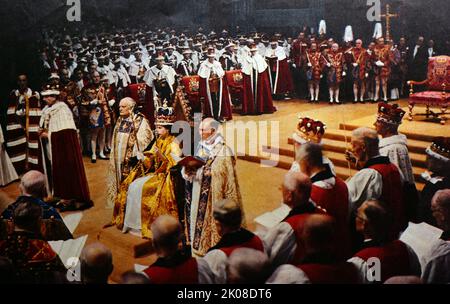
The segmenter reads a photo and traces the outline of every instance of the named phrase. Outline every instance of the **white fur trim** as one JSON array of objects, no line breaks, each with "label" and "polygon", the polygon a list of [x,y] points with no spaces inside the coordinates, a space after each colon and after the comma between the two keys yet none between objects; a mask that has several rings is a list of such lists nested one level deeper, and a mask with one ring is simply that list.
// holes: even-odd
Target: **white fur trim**
[{"label": "white fur trim", "polygon": [[28,157],[28,162],[36,165],[38,164],[38,159],[36,158]]},{"label": "white fur trim", "polygon": [[8,130],[6,131],[10,131],[18,129],[22,129],[22,126],[19,124],[10,124],[12,125],[8,125],[6,129]]},{"label": "white fur trim", "polygon": [[7,147],[12,147],[20,145],[26,143],[26,139],[24,136],[23,138],[13,141],[7,143]]},{"label": "white fur trim", "polygon": [[38,142],[28,142],[28,147],[34,149],[38,149],[39,145],[38,146]]},{"label": "white fur trim", "polygon": [[12,157],[11,160],[13,163],[22,161],[26,159],[26,155],[24,153],[23,155],[15,156],[17,157]]}]

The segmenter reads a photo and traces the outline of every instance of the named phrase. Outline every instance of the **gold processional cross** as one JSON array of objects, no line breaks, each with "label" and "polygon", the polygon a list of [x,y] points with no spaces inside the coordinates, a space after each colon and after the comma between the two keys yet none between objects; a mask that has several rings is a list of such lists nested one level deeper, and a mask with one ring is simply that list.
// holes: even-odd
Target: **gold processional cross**
[{"label": "gold processional cross", "polygon": [[389,41],[391,40],[390,33],[391,18],[395,18],[400,16],[398,14],[390,13],[390,6],[388,3],[386,6],[386,13],[380,16],[381,18],[385,18],[386,20],[386,40]]}]

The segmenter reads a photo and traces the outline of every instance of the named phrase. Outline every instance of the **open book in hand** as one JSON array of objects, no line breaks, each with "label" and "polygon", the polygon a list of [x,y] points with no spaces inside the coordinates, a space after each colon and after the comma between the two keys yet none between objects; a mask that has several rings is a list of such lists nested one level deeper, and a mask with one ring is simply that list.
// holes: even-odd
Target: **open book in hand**
[{"label": "open book in hand", "polygon": [[441,229],[435,227],[423,222],[419,224],[412,223],[410,222],[406,230],[401,234],[400,240],[410,246],[414,251],[418,257],[419,261],[421,265],[422,271],[427,263],[431,248],[436,241],[440,238],[443,232]]},{"label": "open book in hand", "polygon": [[265,234],[268,230],[272,228],[284,220],[289,214],[291,210],[291,208],[285,204],[283,202],[280,207],[274,210],[265,213],[255,218],[255,222],[257,223],[257,230],[258,234]]},{"label": "open book in hand", "polygon": [[203,167],[206,163],[204,160],[198,157],[194,156],[188,156],[183,158],[178,161],[178,165],[185,167],[187,166],[190,167],[199,168]]}]

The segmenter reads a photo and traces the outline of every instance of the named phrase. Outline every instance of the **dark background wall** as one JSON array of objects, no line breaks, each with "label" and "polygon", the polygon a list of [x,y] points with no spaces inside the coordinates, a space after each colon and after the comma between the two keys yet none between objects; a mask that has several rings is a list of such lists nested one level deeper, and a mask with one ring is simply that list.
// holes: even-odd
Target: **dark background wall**
[{"label": "dark background wall", "polygon": [[[374,23],[366,20],[367,0],[208,0],[204,1],[194,0],[81,0],[82,8],[81,22],[69,23],[66,18],[67,7],[66,0],[18,0],[12,1],[0,0],[0,67],[1,71],[0,96],[2,101],[15,85],[15,78],[18,73],[27,72],[30,76],[31,85],[37,90],[41,80],[38,78],[37,65],[36,41],[41,37],[42,28],[59,30],[81,28],[94,25],[95,29],[106,27],[140,24],[163,26],[175,26],[179,28],[196,28],[201,25],[209,29],[220,30],[224,28],[233,29],[238,26],[243,30],[258,30],[279,31],[296,36],[301,26],[305,24],[316,28],[320,19],[326,19],[328,28],[328,35],[341,39],[346,24],[352,24],[355,36],[369,39],[373,32]],[[392,30],[394,38],[405,35],[413,39],[419,34],[442,41],[449,38],[450,27],[448,19],[450,15],[449,0],[382,0],[383,12],[385,3],[390,3],[394,11],[401,15],[392,22]]]}]

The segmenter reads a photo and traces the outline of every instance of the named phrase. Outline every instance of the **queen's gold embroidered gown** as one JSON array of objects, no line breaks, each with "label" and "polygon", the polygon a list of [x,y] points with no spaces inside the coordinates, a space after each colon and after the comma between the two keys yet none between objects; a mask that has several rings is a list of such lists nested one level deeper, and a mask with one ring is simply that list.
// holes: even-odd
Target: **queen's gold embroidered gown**
[{"label": "queen's gold embroidered gown", "polygon": [[180,148],[174,136],[168,135],[163,138],[158,138],[156,142],[150,151],[144,153],[145,159],[132,170],[120,187],[116,201],[113,221],[116,226],[125,232],[131,230],[135,232],[140,231],[143,238],[151,238],[150,227],[153,221],[160,215],[171,215],[178,219],[178,213],[173,184],[171,177],[170,169],[177,164],[173,157],[180,157],[182,153]]}]

